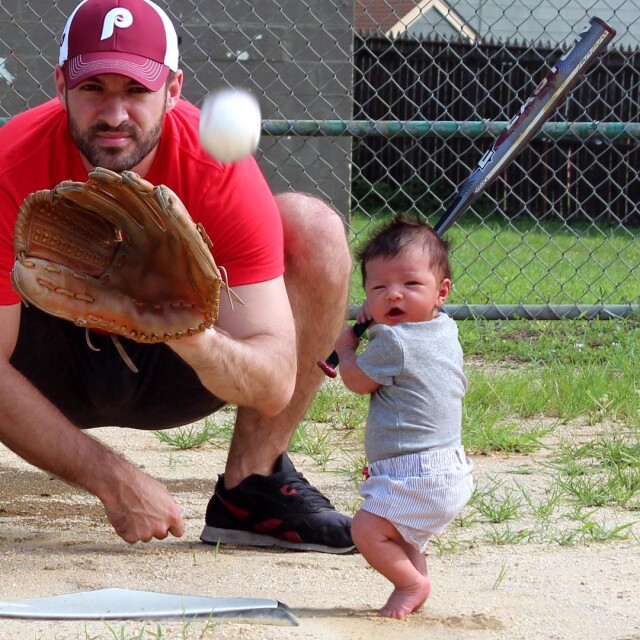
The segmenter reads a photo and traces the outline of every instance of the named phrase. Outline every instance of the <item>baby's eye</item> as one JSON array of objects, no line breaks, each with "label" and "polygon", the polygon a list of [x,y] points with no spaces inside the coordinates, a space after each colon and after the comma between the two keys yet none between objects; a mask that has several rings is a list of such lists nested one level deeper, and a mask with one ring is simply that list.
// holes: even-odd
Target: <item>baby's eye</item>
[{"label": "baby's eye", "polygon": [[405,286],[419,286],[420,284],[420,282],[418,281],[413,280],[405,282]]}]

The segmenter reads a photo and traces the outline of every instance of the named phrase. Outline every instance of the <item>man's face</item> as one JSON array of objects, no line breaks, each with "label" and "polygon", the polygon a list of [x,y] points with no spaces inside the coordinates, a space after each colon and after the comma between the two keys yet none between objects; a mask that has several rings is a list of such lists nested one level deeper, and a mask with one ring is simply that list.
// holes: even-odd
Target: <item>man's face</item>
[{"label": "man's face", "polygon": [[115,74],[103,74],[82,82],[71,90],[64,88],[65,104],[68,114],[69,131],[76,145],[92,166],[99,166],[119,172],[136,167],[159,143],[163,117],[167,109],[167,99],[170,93],[166,86],[156,92],[151,92],[140,84],[124,76]]}]

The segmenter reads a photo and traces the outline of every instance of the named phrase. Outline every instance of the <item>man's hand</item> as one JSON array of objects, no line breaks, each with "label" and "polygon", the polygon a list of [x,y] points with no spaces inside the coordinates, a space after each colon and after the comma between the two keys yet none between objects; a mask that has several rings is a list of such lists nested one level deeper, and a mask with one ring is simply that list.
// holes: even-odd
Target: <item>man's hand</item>
[{"label": "man's hand", "polygon": [[147,542],[153,539],[164,539],[170,534],[179,538],[186,532],[180,509],[164,485],[139,470],[132,465],[117,486],[111,487],[110,496],[102,499],[107,517],[118,535],[128,543]]}]

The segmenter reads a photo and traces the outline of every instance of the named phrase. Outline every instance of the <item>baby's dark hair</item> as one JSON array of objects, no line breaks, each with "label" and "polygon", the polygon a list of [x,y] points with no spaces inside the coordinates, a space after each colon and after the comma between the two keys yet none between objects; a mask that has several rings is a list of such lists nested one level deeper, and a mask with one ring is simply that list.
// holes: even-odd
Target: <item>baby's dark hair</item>
[{"label": "baby's dark hair", "polygon": [[400,254],[407,246],[416,242],[421,242],[429,257],[430,261],[429,268],[441,279],[452,279],[452,272],[448,255],[449,249],[449,243],[438,236],[429,224],[402,214],[398,214],[388,222],[384,223],[367,242],[356,251],[356,258],[360,263],[363,286],[366,282],[366,263],[375,258],[391,258]]}]

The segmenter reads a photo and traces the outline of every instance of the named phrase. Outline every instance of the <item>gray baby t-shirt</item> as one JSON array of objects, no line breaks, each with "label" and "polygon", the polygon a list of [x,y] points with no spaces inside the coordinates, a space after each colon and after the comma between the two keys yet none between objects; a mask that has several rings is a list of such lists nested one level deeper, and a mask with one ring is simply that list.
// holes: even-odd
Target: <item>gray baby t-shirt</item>
[{"label": "gray baby t-shirt", "polygon": [[369,344],[363,353],[358,356],[357,363],[366,374],[382,386],[371,395],[370,406],[365,435],[365,451],[369,462],[420,451],[461,445],[462,400],[466,391],[466,378],[463,372],[463,355],[456,323],[442,311],[435,319],[423,322],[403,323],[395,326],[375,325],[369,329]]}]

